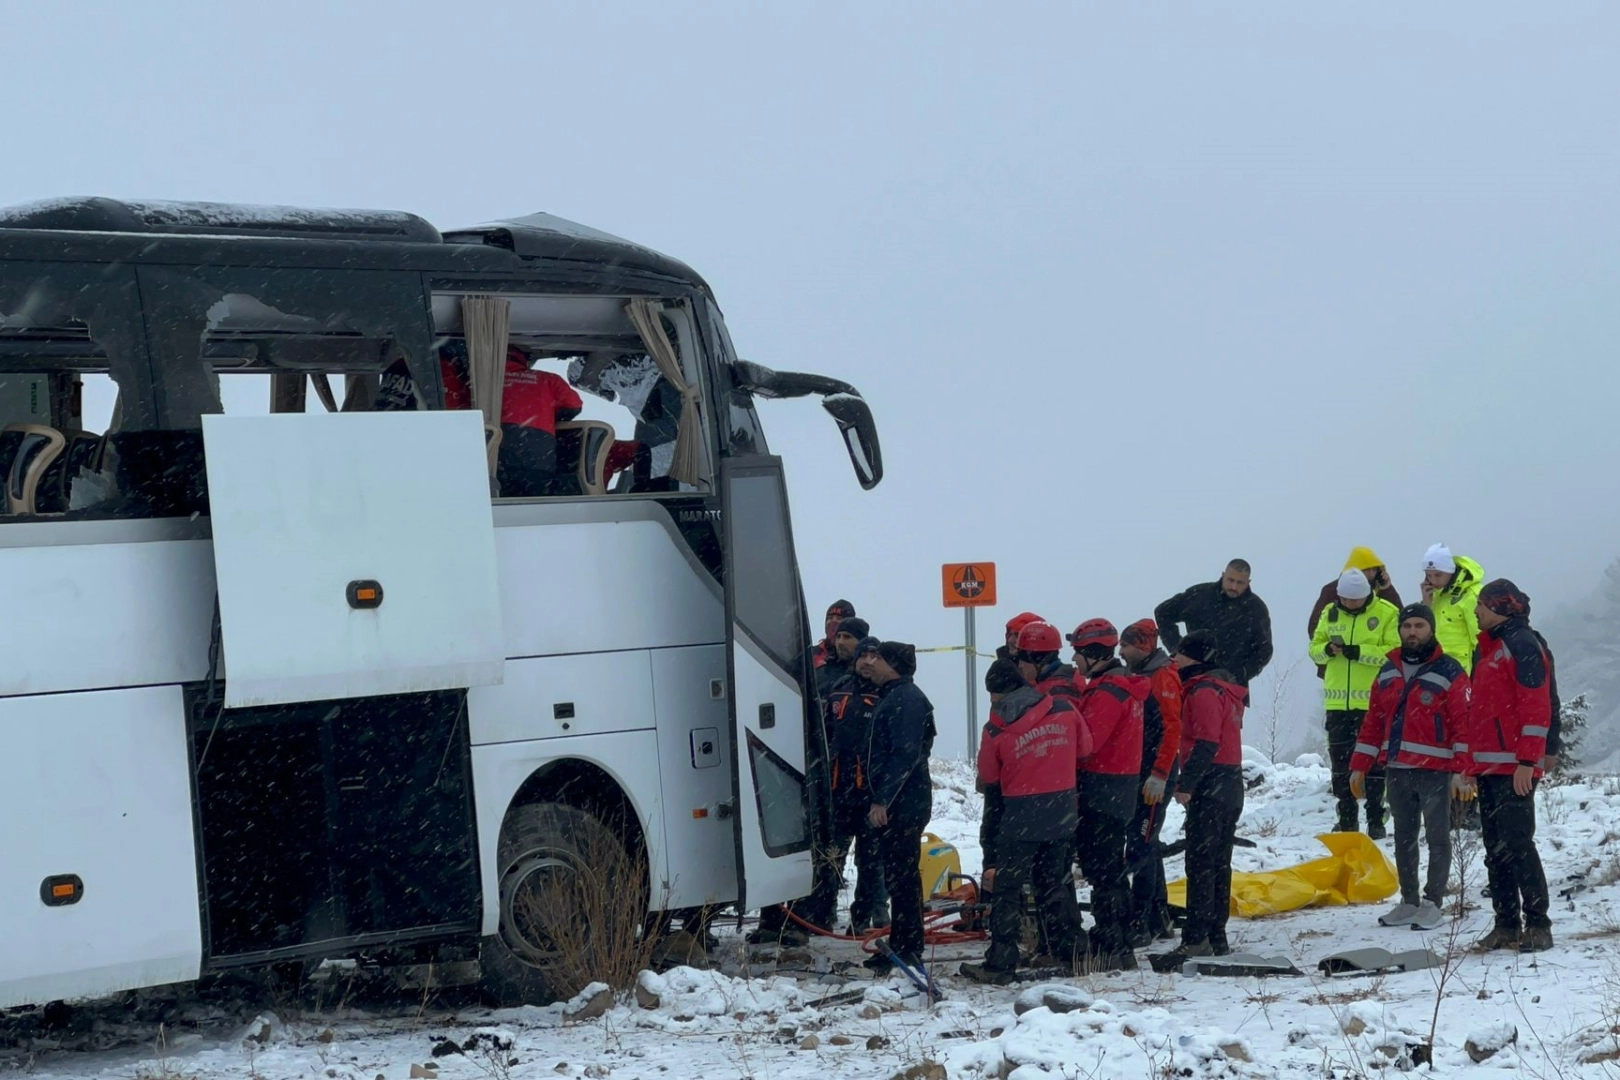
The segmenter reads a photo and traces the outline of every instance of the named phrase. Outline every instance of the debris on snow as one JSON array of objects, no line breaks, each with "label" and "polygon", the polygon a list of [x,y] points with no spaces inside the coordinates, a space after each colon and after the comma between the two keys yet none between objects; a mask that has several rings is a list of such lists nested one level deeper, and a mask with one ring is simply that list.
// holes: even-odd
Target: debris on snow
[{"label": "debris on snow", "polygon": [[1090,994],[1078,987],[1068,984],[1054,983],[1034,986],[1022,992],[1014,1003],[1015,1014],[1022,1015],[1034,1009],[1044,1007],[1057,1015],[1091,1007],[1094,1001]]}]

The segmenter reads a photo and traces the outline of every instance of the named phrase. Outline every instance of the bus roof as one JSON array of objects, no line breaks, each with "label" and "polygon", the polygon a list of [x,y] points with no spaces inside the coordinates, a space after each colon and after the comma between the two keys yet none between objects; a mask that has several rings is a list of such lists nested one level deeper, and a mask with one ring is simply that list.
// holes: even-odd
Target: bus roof
[{"label": "bus roof", "polygon": [[228,243],[231,249],[258,261],[280,262],[291,255],[302,266],[397,268],[446,273],[506,271],[521,275],[532,260],[581,264],[612,274],[649,275],[680,281],[708,294],[708,285],[689,266],[661,252],[544,212],[443,232],[418,215],[395,211],[321,209],[198,202],[132,201],[87,197],[47,200],[0,209],[0,257],[172,262],[190,247]]}]

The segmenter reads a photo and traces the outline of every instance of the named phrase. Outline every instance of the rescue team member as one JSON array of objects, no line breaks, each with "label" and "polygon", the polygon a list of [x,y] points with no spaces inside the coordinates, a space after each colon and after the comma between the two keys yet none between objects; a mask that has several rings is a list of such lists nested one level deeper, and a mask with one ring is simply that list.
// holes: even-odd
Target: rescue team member
[{"label": "rescue team member", "polygon": [[[1388,601],[1398,609],[1402,607],[1401,597],[1391,581],[1385,564],[1370,547],[1354,547],[1342,570],[1359,569],[1366,575],[1376,595]],[[1322,612],[1336,600],[1337,578],[1323,586],[1309,616],[1307,637],[1314,635],[1317,622]],[[1323,678],[1325,668],[1319,664],[1316,669],[1318,678]]]},{"label": "rescue team member", "polygon": [[1175,653],[1182,639],[1181,623],[1188,631],[1203,630],[1210,632],[1223,660],[1223,668],[1238,685],[1245,687],[1267,666],[1273,655],[1272,634],[1268,607],[1251,589],[1251,567],[1244,559],[1232,559],[1219,580],[1195,585],[1158,605],[1154,613],[1154,619],[1168,650]]},{"label": "rescue team member", "polygon": [[1176,962],[1183,958],[1227,954],[1231,951],[1226,934],[1231,899],[1232,857],[1236,828],[1244,803],[1241,725],[1248,692],[1220,665],[1213,634],[1196,630],[1182,638],[1173,660],[1183,681],[1181,758],[1182,770],[1175,797],[1186,809],[1187,915],[1180,944],[1171,954]]},{"label": "rescue team member", "polygon": [[856,610],[850,601],[841,599],[836,601],[827,609],[824,621],[825,637],[813,646],[811,653],[812,664],[815,674],[817,695],[824,700],[826,691],[846,672],[836,671],[824,679],[822,672],[829,662],[836,663],[835,637],[839,626],[843,620],[856,617]]},{"label": "rescue team member", "polygon": [[1025,677],[1038,692],[1076,699],[1080,692],[1080,680],[1076,676],[1075,668],[1063,662],[1061,656],[1063,637],[1056,627],[1044,621],[1036,621],[1026,624],[1018,633],[1016,658]]},{"label": "rescue team member", "polygon": [[1167,786],[1174,784],[1181,737],[1181,679],[1166,652],[1158,646],[1157,626],[1148,618],[1127,626],[1121,634],[1120,654],[1132,676],[1147,681],[1150,690],[1144,704],[1142,765],[1139,774],[1141,793],[1127,834],[1126,857],[1133,895],[1130,946],[1141,949],[1172,930],[1160,842]]},{"label": "rescue team member", "polygon": [[816,669],[816,692],[824,708],[832,689],[841,681],[854,672],[854,656],[856,647],[861,640],[870,636],[870,625],[860,617],[849,616],[840,620],[830,636],[832,648],[827,654],[825,662]]},{"label": "rescue team member", "polygon": [[[1360,570],[1349,569],[1340,577],[1336,602],[1323,611],[1311,640],[1310,657],[1324,668],[1326,727],[1334,797],[1338,804],[1338,819],[1334,832],[1354,832],[1359,828],[1356,796],[1352,794],[1349,781],[1351,762],[1370,700],[1372,685],[1390,650],[1398,644],[1399,610],[1384,599],[1373,597],[1370,582]],[[1384,770],[1375,764],[1366,780],[1367,836],[1379,840],[1386,835],[1383,818]]]},{"label": "rescue team member", "polygon": [[1080,867],[1090,885],[1093,920],[1087,968],[1090,972],[1136,969],[1137,962],[1130,946],[1132,902],[1125,855],[1128,828],[1139,801],[1139,778],[1143,754],[1144,702],[1150,695],[1150,681],[1130,675],[1115,653],[1120,638],[1115,627],[1105,619],[1088,619],[1071,636],[1086,681],[1078,702],[1081,718],[1092,740],[1091,752],[1079,761],[1080,820],[1075,835]]},{"label": "rescue team member", "polygon": [[[1469,679],[1459,660],[1446,653],[1434,635],[1434,614],[1426,604],[1411,604],[1399,614],[1400,647],[1391,651],[1377,677],[1351,765],[1350,786],[1353,797],[1362,798],[1368,771],[1382,764],[1386,769],[1388,802],[1394,826],[1395,856],[1401,892],[1400,902],[1378,919],[1381,925],[1433,930],[1443,922],[1442,904],[1451,863],[1450,812],[1452,797],[1464,795],[1468,786],[1461,776],[1468,757]],[[1429,863],[1421,897],[1418,882],[1420,825],[1427,841]]]},{"label": "rescue team member", "polygon": [[1529,598],[1510,581],[1498,578],[1481,588],[1476,613],[1481,632],[1473,670],[1469,735],[1469,773],[1476,778],[1488,876],[1495,917],[1495,927],[1474,946],[1477,951],[1504,949],[1535,952],[1552,948],[1548,887],[1535,841],[1535,785],[1541,773],[1552,718],[1548,658],[1528,620]]},{"label": "rescue team member", "polygon": [[986,799],[981,834],[984,856],[981,884],[991,905],[991,943],[981,964],[962,963],[959,974],[979,982],[1005,985],[1016,978],[1023,917],[1022,889],[1029,885],[1039,908],[1047,951],[1065,968],[1072,968],[1086,956],[1086,941],[1071,872],[1071,846],[1077,820],[1075,780],[1078,759],[1090,750],[1084,726],[1072,700],[1036,692],[1011,660],[997,659],[986,674],[985,685],[991,697],[991,713],[981,732],[977,774]]},{"label": "rescue team member", "polygon": [[[575,418],[584,407],[580,395],[564,378],[552,372],[533,369],[531,356],[518,345],[509,345],[503,383],[501,417],[502,442],[498,453],[496,478],[500,495],[508,497],[527,497],[553,494],[552,486],[558,474],[556,424]],[[464,339],[452,339],[438,350],[447,409],[472,409],[467,346]],[[379,411],[412,411],[425,407],[403,360],[396,361],[382,376],[374,406]]]},{"label": "rescue team member", "polygon": [[[824,883],[818,878],[817,925],[832,927],[836,914],[836,899],[843,886],[846,856],[853,846],[857,878],[851,908],[852,933],[858,934],[888,923],[888,899],[874,837],[867,824],[869,779],[862,770],[860,752],[870,741],[873,716],[878,702],[878,687],[861,676],[854,663],[862,652],[875,650],[880,641],[863,634],[862,638],[850,651],[850,671],[830,690],[826,704],[827,741],[832,756],[831,775],[835,832],[834,847],[829,862],[836,872]],[[864,621],[853,617],[842,622],[834,641],[842,657],[846,638],[854,629],[865,629]]]},{"label": "rescue team member", "polygon": [[1047,621],[1033,612],[1023,612],[1008,620],[1005,626],[1005,643],[996,650],[996,659],[1005,659],[1017,663],[1018,637],[1023,628],[1031,623]]},{"label": "rescue team member", "polygon": [[[923,897],[919,857],[922,835],[932,813],[932,786],[928,763],[936,732],[931,702],[912,680],[916,669],[915,648],[910,644],[888,641],[862,653],[859,663],[862,676],[879,688],[867,749],[861,764],[870,781],[868,824],[873,830],[891,905],[890,949],[911,966],[921,965],[923,946]],[[875,954],[865,965],[880,972],[893,966],[887,957]]]}]

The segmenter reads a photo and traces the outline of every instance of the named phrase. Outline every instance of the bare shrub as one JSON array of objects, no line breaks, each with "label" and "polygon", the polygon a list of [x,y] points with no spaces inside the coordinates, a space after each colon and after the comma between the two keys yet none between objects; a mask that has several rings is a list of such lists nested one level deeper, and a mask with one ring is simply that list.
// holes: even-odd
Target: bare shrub
[{"label": "bare shrub", "polygon": [[581,837],[577,864],[570,873],[551,875],[519,899],[520,912],[552,945],[545,971],[550,990],[560,998],[570,998],[596,981],[621,991],[631,989],[639,973],[651,966],[659,941],[655,921],[648,918],[649,881],[646,860],[630,852],[611,834],[590,834]]}]

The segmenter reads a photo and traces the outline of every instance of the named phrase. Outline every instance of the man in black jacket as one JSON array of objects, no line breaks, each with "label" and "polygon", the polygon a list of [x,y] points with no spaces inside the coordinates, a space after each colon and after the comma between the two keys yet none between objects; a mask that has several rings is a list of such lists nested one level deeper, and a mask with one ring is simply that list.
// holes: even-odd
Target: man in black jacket
[{"label": "man in black jacket", "polygon": [[1274,653],[1268,606],[1250,589],[1251,567],[1244,559],[1233,559],[1219,580],[1195,585],[1161,603],[1155,610],[1154,617],[1167,651],[1174,654],[1183,637],[1182,623],[1188,631],[1203,630],[1211,633],[1223,667],[1238,685],[1245,687],[1268,665]]},{"label": "man in black jacket", "polygon": [[854,657],[856,648],[861,640],[869,636],[870,630],[868,623],[859,617],[850,616],[839,621],[830,639],[831,647],[820,666],[815,669],[816,691],[825,715],[830,693],[837,684],[854,673]]},{"label": "man in black jacket", "polygon": [[[936,731],[931,703],[911,679],[916,669],[915,646],[890,640],[862,653],[858,666],[859,674],[878,687],[879,696],[863,766],[871,784],[868,822],[875,834],[891,904],[890,949],[908,964],[920,965],[924,946],[922,881],[919,862],[922,834],[932,814],[932,786],[928,763]],[[867,961],[867,966],[880,972],[892,966],[887,958],[878,954]]]}]

